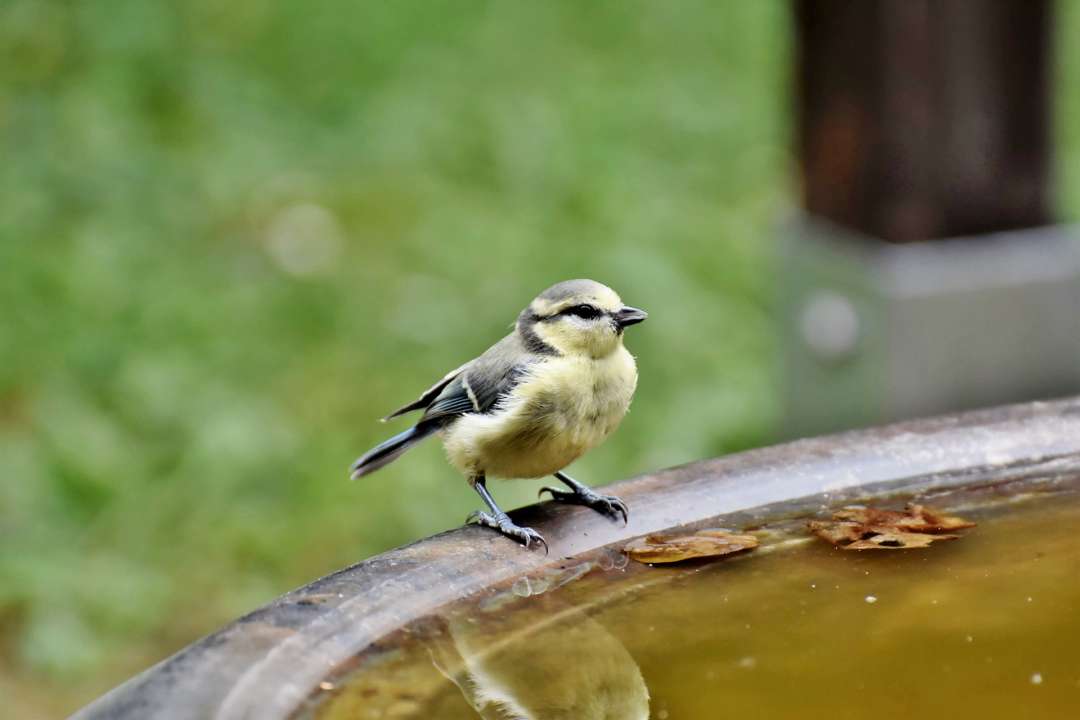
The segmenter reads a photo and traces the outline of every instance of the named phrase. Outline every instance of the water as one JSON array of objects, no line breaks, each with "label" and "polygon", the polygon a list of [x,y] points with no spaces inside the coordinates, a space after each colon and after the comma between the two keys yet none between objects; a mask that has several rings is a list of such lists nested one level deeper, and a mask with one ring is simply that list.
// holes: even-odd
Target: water
[{"label": "water", "polygon": [[1068,718],[1080,715],[1080,497],[1058,494],[957,511],[980,522],[961,539],[920,550],[857,553],[835,550],[819,540],[802,540],[798,523],[766,537],[760,550],[723,561],[676,568],[649,568],[611,554],[577,561],[470,599],[408,628],[331,675],[301,715],[326,720],[373,718],[535,718],[539,720],[774,718],[880,719],[921,717]]}]

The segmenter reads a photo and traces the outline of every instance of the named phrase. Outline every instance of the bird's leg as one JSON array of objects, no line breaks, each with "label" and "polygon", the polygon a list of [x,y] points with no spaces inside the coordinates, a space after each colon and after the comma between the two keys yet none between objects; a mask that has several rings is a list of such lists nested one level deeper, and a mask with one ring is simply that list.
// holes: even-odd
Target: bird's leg
[{"label": "bird's leg", "polygon": [[550,493],[553,500],[564,503],[584,505],[612,518],[622,517],[625,524],[628,519],[628,509],[625,503],[617,497],[600,494],[562,472],[558,471],[553,476],[572,489],[568,492],[547,487],[540,488],[540,494],[546,491]]},{"label": "bird's leg", "polygon": [[504,535],[520,542],[527,548],[534,542],[543,546],[546,554],[548,549],[546,541],[541,534],[533,529],[516,525],[504,511],[500,509],[486,487],[486,478],[481,475],[470,479],[470,483],[491,511],[490,513],[477,510],[470,514],[466,522],[475,521],[479,524],[495,529]]}]

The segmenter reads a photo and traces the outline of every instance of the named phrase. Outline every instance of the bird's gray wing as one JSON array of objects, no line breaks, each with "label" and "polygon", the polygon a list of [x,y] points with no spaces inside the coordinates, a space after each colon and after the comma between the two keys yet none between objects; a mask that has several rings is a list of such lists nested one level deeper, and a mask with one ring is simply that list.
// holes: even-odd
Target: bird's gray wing
[{"label": "bird's gray wing", "polygon": [[384,422],[405,414],[411,412],[429,407],[432,403],[449,384],[466,368],[474,361],[469,361],[447,374],[440,380],[424,392],[417,400],[403,406],[383,418]]},{"label": "bird's gray wing", "polygon": [[459,373],[451,379],[428,406],[420,422],[444,422],[454,417],[468,413],[491,413],[500,401],[509,394],[520,381],[536,358],[523,351],[520,342],[515,335],[509,335],[475,360],[463,367]]}]

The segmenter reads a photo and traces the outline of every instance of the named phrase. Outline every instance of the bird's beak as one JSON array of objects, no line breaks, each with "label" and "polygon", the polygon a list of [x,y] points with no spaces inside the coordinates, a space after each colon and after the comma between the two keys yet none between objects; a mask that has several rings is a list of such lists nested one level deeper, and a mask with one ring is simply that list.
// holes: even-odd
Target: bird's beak
[{"label": "bird's beak", "polygon": [[624,306],[615,314],[614,318],[619,328],[621,329],[644,321],[648,316],[647,312],[640,309],[628,306]]}]

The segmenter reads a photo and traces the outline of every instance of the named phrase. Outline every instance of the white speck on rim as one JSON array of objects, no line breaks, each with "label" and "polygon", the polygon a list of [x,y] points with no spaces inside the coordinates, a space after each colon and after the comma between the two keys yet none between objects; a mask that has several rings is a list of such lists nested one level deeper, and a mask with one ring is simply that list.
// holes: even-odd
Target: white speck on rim
[{"label": "white speck on rim", "polygon": [[1043,681],[1043,676],[1039,673],[1033,673],[1030,679],[1030,682],[1035,685],[1041,685]]},{"label": "white speck on rim", "polygon": [[1033,602],[1033,597],[1029,596],[1025,599],[1029,603]]},{"label": "white speck on rim", "polygon": [[974,639],[972,635],[967,635],[965,638],[966,642],[971,643],[975,640]]},{"label": "white speck on rim", "polygon": [[877,597],[873,595],[869,595],[865,597],[865,602],[872,604],[877,602]]},{"label": "white speck on rim", "polygon": [[738,667],[746,669],[753,669],[756,665],[756,658],[749,656],[741,658],[738,662]]}]

